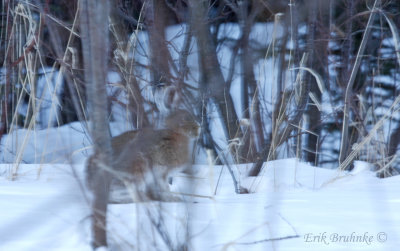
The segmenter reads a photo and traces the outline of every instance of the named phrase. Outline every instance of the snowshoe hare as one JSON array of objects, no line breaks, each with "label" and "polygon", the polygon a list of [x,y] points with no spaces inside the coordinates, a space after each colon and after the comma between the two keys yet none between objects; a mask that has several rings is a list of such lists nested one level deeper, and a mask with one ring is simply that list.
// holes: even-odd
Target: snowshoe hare
[{"label": "snowshoe hare", "polygon": [[[185,110],[178,109],[170,113],[165,119],[165,129],[144,128],[139,130],[126,132],[118,136],[112,138],[112,144],[113,152],[112,165],[113,171],[111,174],[117,183],[122,183],[132,185],[128,189],[133,192],[135,201],[155,200],[170,201],[177,201],[178,199],[169,192],[168,179],[168,175],[173,171],[178,170],[190,164],[192,143],[199,133],[199,125],[192,114]],[[87,181],[90,188],[91,186],[89,176],[93,174],[93,165],[92,163],[94,156],[90,156],[87,165]]]},{"label": "snowshoe hare", "polygon": [[156,130],[151,128],[145,128],[136,132],[134,139],[129,141],[124,149],[114,161],[114,167],[128,175],[124,177],[132,181],[135,186],[137,200],[146,200],[146,199],[167,201],[176,200],[176,198],[170,194],[168,184],[168,176],[170,172],[186,166],[190,163],[191,153],[191,142],[199,135],[199,126],[192,115],[187,110],[176,110],[167,117],[165,123],[165,129]]}]

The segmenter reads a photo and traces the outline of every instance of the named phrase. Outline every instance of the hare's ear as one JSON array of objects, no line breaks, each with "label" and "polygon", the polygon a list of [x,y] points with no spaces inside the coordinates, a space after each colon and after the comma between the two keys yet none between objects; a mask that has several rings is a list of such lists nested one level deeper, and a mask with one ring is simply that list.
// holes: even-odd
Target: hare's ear
[{"label": "hare's ear", "polygon": [[163,101],[166,108],[170,111],[176,110],[179,106],[180,102],[180,96],[175,86],[167,86],[165,90],[164,97]]},{"label": "hare's ear", "polygon": [[177,109],[179,107],[180,101],[180,97],[176,88],[177,87],[171,86],[161,86],[163,87],[158,87],[155,92],[155,98],[156,104],[161,113],[167,114],[172,111]]}]

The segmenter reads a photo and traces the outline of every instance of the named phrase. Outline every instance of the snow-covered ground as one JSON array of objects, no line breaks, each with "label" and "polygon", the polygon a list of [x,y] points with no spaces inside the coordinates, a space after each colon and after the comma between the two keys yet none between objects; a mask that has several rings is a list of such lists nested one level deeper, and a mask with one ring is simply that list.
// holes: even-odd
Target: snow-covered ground
[{"label": "snow-covered ground", "polygon": [[[178,193],[183,189],[192,195],[183,197],[186,202],[166,203],[153,202],[124,204],[113,204],[109,206],[109,241],[111,250],[167,250],[157,232],[151,227],[150,218],[157,221],[167,234],[172,243],[187,242],[191,250],[336,250],[396,250],[400,243],[400,176],[378,180],[365,163],[357,162],[354,172],[340,174],[336,171],[312,167],[292,159],[269,162],[264,169],[262,176],[255,178],[241,178],[241,185],[250,189],[252,194],[236,194],[227,167],[198,165],[194,167],[194,174],[190,176],[178,173],[174,177],[171,189]],[[0,168],[0,250],[90,250],[90,213],[87,194],[82,183],[83,165],[24,165],[20,165],[18,179],[10,181],[13,165],[3,164]],[[236,167],[238,172],[244,174],[248,167],[244,165]],[[157,216],[161,212],[162,220]]]}]

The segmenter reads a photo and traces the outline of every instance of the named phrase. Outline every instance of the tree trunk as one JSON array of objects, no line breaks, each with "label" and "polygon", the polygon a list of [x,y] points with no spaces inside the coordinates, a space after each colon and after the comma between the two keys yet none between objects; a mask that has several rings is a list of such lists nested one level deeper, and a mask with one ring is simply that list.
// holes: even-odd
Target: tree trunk
[{"label": "tree trunk", "polygon": [[149,43],[150,49],[150,58],[151,80],[153,85],[155,86],[161,83],[171,84],[171,75],[169,71],[170,54],[167,45],[165,38],[165,29],[168,23],[169,18],[168,17],[169,10],[165,4],[164,0],[157,0],[143,1],[143,5],[144,4],[148,5],[145,11],[145,21],[148,28]]},{"label": "tree trunk", "polygon": [[[207,18],[208,5],[208,1],[200,0],[190,0],[189,5],[192,17],[192,26],[197,39],[197,43],[199,52],[200,72],[200,88],[205,98],[211,98],[220,112],[221,118],[228,140],[232,140],[236,138],[243,139],[243,134],[238,124],[238,118],[234,108],[232,97],[230,95],[230,86],[225,81],[221,71],[216,52],[216,47],[212,38]],[[242,152],[239,148],[239,155]],[[241,155],[238,159],[242,159]]]},{"label": "tree trunk", "polygon": [[[320,1],[314,1],[311,6],[311,12],[309,16],[309,27],[307,48],[310,58],[310,67],[323,76],[324,67],[326,62],[326,48],[323,37],[323,33],[318,25],[324,21],[320,19],[321,13]],[[321,112],[316,105],[313,104],[308,106],[307,110],[308,120],[308,130],[314,134],[308,133],[306,142],[307,146],[307,151],[305,155],[307,162],[318,165],[319,137],[321,133]],[[310,83],[310,91],[319,102],[321,102],[322,95],[319,89],[315,78],[308,74],[308,80]]]},{"label": "tree trunk", "polygon": [[108,197],[109,193],[109,180],[110,178],[105,169],[110,166],[110,157],[112,153],[109,130],[108,115],[108,109],[106,87],[108,56],[108,50],[109,46],[108,37],[108,26],[109,4],[107,0],[92,1],[88,0],[80,0],[80,17],[81,37],[84,61],[85,79],[88,92],[87,99],[89,106],[91,124],[90,131],[94,147],[94,167],[95,171],[90,179],[92,180],[94,197],[92,204],[93,220],[92,224],[93,242],[93,248],[107,246],[106,223]]},{"label": "tree trunk", "polygon": [[[397,150],[400,143],[400,125],[398,125],[391,134],[390,136],[388,153],[387,156],[391,158],[397,153]],[[393,167],[390,167],[389,170],[390,173],[392,173],[393,169]]]},{"label": "tree trunk", "polygon": [[264,137],[260,113],[259,98],[257,92],[257,84],[254,73],[253,55],[249,45],[249,41],[250,33],[256,17],[262,8],[253,0],[250,11],[249,13],[249,3],[245,1],[238,3],[237,10],[242,33],[240,38],[241,58],[242,84],[242,100],[243,118],[247,119],[251,122],[249,128],[244,135],[243,142],[244,142],[242,156],[249,162],[254,162],[256,158],[257,146],[256,148],[257,142],[260,149],[264,142]]}]

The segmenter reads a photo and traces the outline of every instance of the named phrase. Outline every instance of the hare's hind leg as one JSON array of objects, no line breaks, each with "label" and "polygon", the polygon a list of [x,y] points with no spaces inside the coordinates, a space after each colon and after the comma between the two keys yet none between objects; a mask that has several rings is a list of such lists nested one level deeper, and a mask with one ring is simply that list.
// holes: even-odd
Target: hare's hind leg
[{"label": "hare's hind leg", "polygon": [[147,195],[150,199],[159,201],[172,202],[177,202],[182,201],[182,199],[175,195],[171,193],[168,183],[168,169],[165,167],[159,167],[151,169],[153,170],[147,174],[150,175],[146,180],[147,188]]},{"label": "hare's hind leg", "polygon": [[136,179],[129,178],[117,179],[114,178],[111,183],[110,196],[110,203],[114,203],[118,204],[122,203],[143,202],[150,200],[146,196],[146,185],[143,181]]}]

